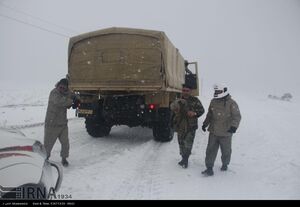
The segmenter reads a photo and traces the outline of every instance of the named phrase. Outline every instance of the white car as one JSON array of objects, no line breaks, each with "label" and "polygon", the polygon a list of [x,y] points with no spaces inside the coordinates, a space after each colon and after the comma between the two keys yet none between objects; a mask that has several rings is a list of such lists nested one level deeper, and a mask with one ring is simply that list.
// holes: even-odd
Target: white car
[{"label": "white car", "polygon": [[33,200],[42,199],[49,199],[49,196],[55,196],[55,193],[59,190],[62,180],[62,168],[59,163],[55,163],[46,159],[46,152],[44,147],[38,140],[29,139],[17,132],[13,132],[2,130],[0,130],[0,199],[29,199]]}]

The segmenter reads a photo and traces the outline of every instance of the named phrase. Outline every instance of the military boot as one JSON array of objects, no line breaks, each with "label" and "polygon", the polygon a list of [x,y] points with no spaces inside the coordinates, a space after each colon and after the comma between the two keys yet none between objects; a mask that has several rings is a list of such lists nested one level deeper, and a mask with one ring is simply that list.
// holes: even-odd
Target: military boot
[{"label": "military boot", "polygon": [[184,162],[184,161],[183,157],[182,160],[179,162],[177,163],[181,166],[182,166]]},{"label": "military boot", "polygon": [[203,175],[209,176],[213,176],[214,174],[212,167],[208,167],[206,170],[201,172]]},{"label": "military boot", "polygon": [[183,168],[188,168],[188,160],[189,156],[185,156],[187,155],[183,156],[183,160],[181,161],[183,161],[181,165]]},{"label": "military boot", "polygon": [[222,165],[221,170],[222,171],[227,171],[228,167],[227,165]]},{"label": "military boot", "polygon": [[65,167],[67,167],[69,164],[66,158],[62,158],[62,165]]}]

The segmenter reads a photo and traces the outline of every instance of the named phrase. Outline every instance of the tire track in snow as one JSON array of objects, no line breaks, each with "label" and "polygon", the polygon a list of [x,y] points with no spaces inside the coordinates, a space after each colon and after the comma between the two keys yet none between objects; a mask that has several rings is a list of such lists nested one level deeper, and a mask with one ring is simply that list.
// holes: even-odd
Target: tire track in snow
[{"label": "tire track in snow", "polygon": [[[112,199],[159,199],[161,195],[164,180],[161,176],[162,166],[161,159],[164,147],[169,143],[160,143],[152,140],[152,131],[143,129],[127,129],[127,127],[120,127],[114,128],[110,136],[97,139],[90,137],[86,132],[83,123],[84,121],[80,119],[75,119],[70,121],[69,130],[70,142],[71,148],[69,162],[70,160],[70,166],[64,170],[64,179],[61,192],[68,193],[72,192],[75,198],[89,198],[93,199],[97,198]],[[36,136],[42,136],[43,130],[41,126],[36,124],[38,131],[31,125],[22,126],[15,126],[15,128],[20,128],[29,134],[34,131]],[[51,160],[60,161],[60,146],[58,142],[52,152]],[[74,186],[74,179],[78,181]]]},{"label": "tire track in snow", "polygon": [[[137,147],[138,148],[147,142],[152,139],[152,135],[144,132],[144,137],[140,139],[133,139],[130,137],[137,137],[137,130],[128,129],[127,127],[116,127],[112,129],[111,134],[106,137],[96,138],[89,136],[85,129],[86,128],[80,129],[76,132],[71,131],[69,136],[73,138],[70,140],[71,150],[70,154],[72,154],[77,158],[75,163],[82,163],[78,166],[82,167],[89,166],[95,164],[99,164],[106,161],[110,157],[123,154],[126,150],[132,150]],[[88,152],[88,154],[83,154],[83,152]],[[79,154],[82,156],[75,156]],[[72,155],[70,157],[72,160]]]},{"label": "tire track in snow", "polygon": [[[121,199],[140,199],[159,199],[162,193],[163,189],[162,183],[167,181],[161,176],[161,156],[165,143],[159,143],[154,141],[147,144],[147,148],[143,156],[138,158],[134,161],[134,165],[130,170],[122,171],[127,174],[121,183],[113,192],[111,198],[118,200]],[[134,157],[134,153],[128,158],[131,159]]]},{"label": "tire track in snow", "polygon": [[[105,199],[115,199],[109,197],[115,186],[118,186],[120,182],[124,177],[123,173],[128,173],[123,168],[127,159],[128,155],[133,156],[137,150],[144,149],[144,147],[152,144],[151,138],[150,134],[143,131],[145,136],[140,139],[130,139],[130,136],[136,136],[138,131],[134,130],[126,130],[126,128],[118,128],[113,130],[111,136],[97,139],[87,136],[81,137],[85,131],[79,131],[72,135],[76,139],[75,144],[70,153],[70,166],[65,169],[65,177],[64,184],[61,191],[67,193],[72,192],[75,197],[81,199],[81,198],[96,199],[102,198]],[[74,185],[74,178],[78,179],[76,185]],[[125,136],[118,136],[121,133],[124,132]],[[59,156],[57,152],[55,156]]]}]

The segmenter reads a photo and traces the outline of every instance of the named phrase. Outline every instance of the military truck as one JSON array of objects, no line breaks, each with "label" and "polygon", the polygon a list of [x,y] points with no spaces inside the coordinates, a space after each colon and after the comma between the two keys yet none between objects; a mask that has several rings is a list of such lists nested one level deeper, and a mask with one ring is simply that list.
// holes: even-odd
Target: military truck
[{"label": "military truck", "polygon": [[[130,127],[134,127],[139,126],[152,128],[154,139],[158,141],[168,141],[172,140],[174,132],[171,126],[171,112],[169,107],[171,102],[180,96],[183,82],[189,81],[194,84],[194,88],[195,96],[199,94],[197,70],[197,62],[188,63],[182,56],[165,34],[165,32],[140,29],[126,28],[114,28],[116,27],[99,30],[70,38],[68,56],[68,70],[69,88],[80,96],[81,103],[77,110],[77,117],[85,117],[85,124],[87,132],[93,137],[101,137],[109,135],[113,125],[126,125]],[[194,65],[196,69],[194,74],[187,67],[187,65]]]}]

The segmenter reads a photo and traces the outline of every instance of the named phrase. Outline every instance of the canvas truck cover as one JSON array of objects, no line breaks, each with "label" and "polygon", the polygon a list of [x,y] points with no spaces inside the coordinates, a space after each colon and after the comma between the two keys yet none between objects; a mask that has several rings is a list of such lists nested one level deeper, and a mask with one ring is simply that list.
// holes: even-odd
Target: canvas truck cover
[{"label": "canvas truck cover", "polygon": [[68,73],[70,80],[70,89],[75,90],[116,90],[143,91],[147,90],[151,91],[155,90],[176,91],[180,91],[185,79],[184,59],[179,52],[169,40],[165,33],[160,31],[124,28],[108,28],[76,36],[71,38],[69,43],[68,58]]}]

